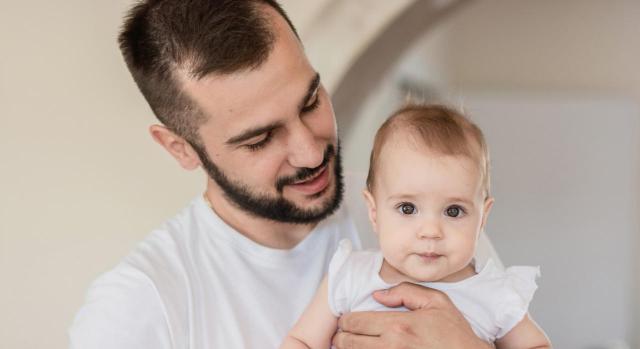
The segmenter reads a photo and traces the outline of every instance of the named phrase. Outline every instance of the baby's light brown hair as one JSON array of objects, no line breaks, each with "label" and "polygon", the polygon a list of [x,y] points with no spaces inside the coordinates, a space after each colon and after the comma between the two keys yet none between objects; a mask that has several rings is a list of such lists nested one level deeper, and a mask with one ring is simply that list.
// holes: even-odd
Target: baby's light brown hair
[{"label": "baby's light brown hair", "polygon": [[461,156],[466,156],[477,164],[482,180],[485,198],[489,198],[490,180],[488,148],[482,132],[477,126],[461,113],[443,105],[433,104],[410,104],[393,113],[382,125],[378,130],[375,136],[373,148],[371,153],[369,170],[367,180],[367,187],[369,191],[373,190],[376,169],[379,165],[379,157],[381,150],[392,134],[402,131],[407,133],[418,146],[425,146],[428,150],[442,155]]}]

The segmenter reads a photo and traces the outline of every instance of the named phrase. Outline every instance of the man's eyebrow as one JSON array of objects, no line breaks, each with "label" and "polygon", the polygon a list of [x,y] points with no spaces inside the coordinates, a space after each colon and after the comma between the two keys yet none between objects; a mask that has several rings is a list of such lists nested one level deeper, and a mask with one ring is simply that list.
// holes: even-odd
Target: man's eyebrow
[{"label": "man's eyebrow", "polygon": [[228,145],[236,145],[254,137],[258,136],[262,134],[283,126],[281,122],[276,122],[265,126],[261,126],[253,128],[246,130],[240,134],[229,139],[225,143]]},{"label": "man's eyebrow", "polygon": [[309,101],[317,91],[320,84],[320,77],[319,73],[316,73],[308,88],[307,92],[304,98],[299,106],[299,110],[302,111]]},{"label": "man's eyebrow", "polygon": [[[283,122],[275,122],[265,126],[260,126],[246,130],[240,134],[229,139],[225,143],[228,145],[236,145],[254,137],[258,136],[262,134],[283,126]],[[320,84],[320,77],[319,73],[316,73],[313,79],[310,83],[306,94],[298,108],[301,110],[306,106],[309,101],[316,92]]]}]

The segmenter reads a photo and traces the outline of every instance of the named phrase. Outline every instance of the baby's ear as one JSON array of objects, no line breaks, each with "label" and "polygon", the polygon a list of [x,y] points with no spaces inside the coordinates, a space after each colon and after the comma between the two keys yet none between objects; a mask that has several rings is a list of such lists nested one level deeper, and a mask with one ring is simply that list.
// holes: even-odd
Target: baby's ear
[{"label": "baby's ear", "polygon": [[489,198],[485,199],[483,210],[483,214],[481,226],[481,230],[484,230],[490,212],[495,201],[493,197],[487,197]]},{"label": "baby's ear", "polygon": [[366,189],[364,190],[363,191],[363,195],[368,208],[368,213],[369,219],[372,225],[374,232],[378,233],[377,232],[376,207],[374,199],[371,193]]}]

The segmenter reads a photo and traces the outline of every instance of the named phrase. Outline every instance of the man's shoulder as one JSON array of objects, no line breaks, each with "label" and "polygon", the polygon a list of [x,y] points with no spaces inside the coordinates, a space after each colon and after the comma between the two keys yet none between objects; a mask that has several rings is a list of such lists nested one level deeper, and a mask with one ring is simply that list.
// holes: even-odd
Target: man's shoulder
[{"label": "man's shoulder", "polygon": [[165,307],[152,281],[143,272],[122,263],[114,269],[102,275],[92,284],[87,293],[84,305],[77,313],[69,332],[71,348],[167,348],[172,347],[172,338]]},{"label": "man's shoulder", "polygon": [[188,267],[191,263],[190,259],[200,245],[198,240],[202,232],[203,207],[202,199],[198,196],[173,217],[167,220],[159,227],[150,233],[132,249],[122,262],[121,267],[129,267],[137,270],[146,275],[153,281],[163,274],[172,273],[180,275],[184,273],[184,268]]},{"label": "man's shoulder", "polygon": [[84,305],[78,312],[70,330],[71,347],[81,347],[158,348],[171,347],[175,332],[180,331],[176,326],[176,319],[183,318],[182,309],[187,309],[188,291],[187,270],[192,263],[192,245],[199,245],[193,238],[199,223],[195,199],[180,212],[149,234],[132,249],[116,267],[98,277],[91,285],[87,293]]}]

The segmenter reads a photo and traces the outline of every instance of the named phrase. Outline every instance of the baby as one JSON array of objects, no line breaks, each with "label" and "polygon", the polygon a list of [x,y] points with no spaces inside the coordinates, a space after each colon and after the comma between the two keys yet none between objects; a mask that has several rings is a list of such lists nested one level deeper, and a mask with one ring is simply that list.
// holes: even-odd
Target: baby
[{"label": "baby", "polygon": [[537,287],[535,281],[540,271],[533,267],[512,267],[503,272],[490,260],[480,265],[473,260],[478,236],[485,224],[494,200],[489,193],[489,157],[482,131],[459,113],[439,105],[410,105],[393,114],[377,131],[371,156],[367,185],[364,195],[368,206],[370,220],[379,239],[380,251],[352,251],[350,241],[342,241],[329,266],[329,270],[314,299],[286,338],[281,348],[329,348],[340,316],[348,311],[395,310],[377,303],[371,295],[374,291],[389,288],[402,282],[411,282],[444,292],[462,313],[479,337],[499,348],[549,348],[551,343],[528,314],[528,305]]}]

